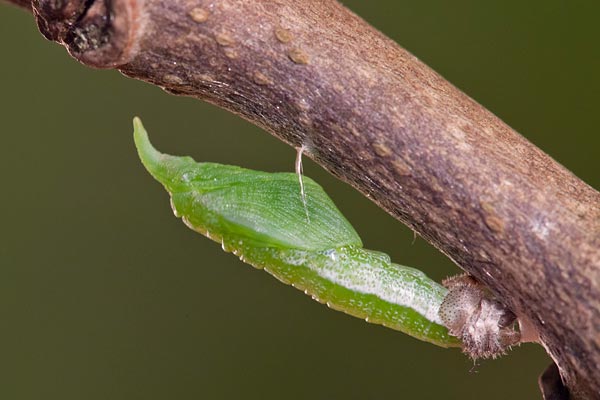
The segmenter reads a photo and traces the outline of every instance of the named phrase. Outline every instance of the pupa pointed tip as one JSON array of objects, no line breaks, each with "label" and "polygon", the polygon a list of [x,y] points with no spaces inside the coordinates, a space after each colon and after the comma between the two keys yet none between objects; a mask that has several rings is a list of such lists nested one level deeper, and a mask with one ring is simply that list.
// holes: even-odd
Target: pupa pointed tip
[{"label": "pupa pointed tip", "polygon": [[160,181],[162,181],[160,178],[161,174],[160,173],[163,156],[164,155],[155,149],[150,141],[148,134],[144,127],[140,118],[136,116],[133,120],[134,134],[134,141],[140,158],[145,168],[156,178]]}]

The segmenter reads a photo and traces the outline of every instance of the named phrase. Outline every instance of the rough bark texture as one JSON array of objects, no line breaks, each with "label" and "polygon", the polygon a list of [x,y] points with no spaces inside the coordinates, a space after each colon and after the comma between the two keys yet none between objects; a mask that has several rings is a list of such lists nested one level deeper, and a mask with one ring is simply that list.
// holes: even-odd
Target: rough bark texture
[{"label": "rough bark texture", "polygon": [[75,58],[92,67],[117,68],[129,76],[156,84],[173,93],[197,97],[225,108],[248,119],[293,146],[305,146],[305,153],[339,178],[345,180],[425,238],[488,287],[521,318],[526,318],[538,329],[544,345],[556,363],[573,398],[600,398],[600,194],[377,30],[333,0],[218,0],[33,0],[33,9],[44,36],[64,44]]}]

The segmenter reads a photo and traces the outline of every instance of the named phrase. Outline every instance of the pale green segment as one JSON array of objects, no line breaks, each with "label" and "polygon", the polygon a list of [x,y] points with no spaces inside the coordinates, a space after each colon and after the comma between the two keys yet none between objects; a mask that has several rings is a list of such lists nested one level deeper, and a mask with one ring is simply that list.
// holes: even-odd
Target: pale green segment
[{"label": "pale green segment", "polygon": [[236,254],[244,261],[258,268],[263,268],[282,282],[293,285],[321,303],[326,303],[329,307],[366,320],[371,323],[380,324],[442,347],[456,347],[461,344],[456,338],[450,335],[439,319],[438,311],[444,297],[447,293],[447,289],[433,281],[420,271],[391,263],[387,255],[353,246],[349,246],[323,251],[311,252],[304,250],[258,248],[245,245],[242,240],[230,239],[224,241],[224,248]]},{"label": "pale green segment", "polygon": [[170,192],[173,209],[191,228],[222,244],[225,250],[233,252],[246,262],[258,268],[263,268],[280,280],[304,291],[315,299],[335,309],[406,333],[414,337],[444,347],[453,347],[461,345],[456,338],[449,335],[439,318],[438,311],[447,290],[417,270],[392,263],[386,254],[363,249],[359,236],[318,184],[305,177],[306,209],[303,204],[297,175],[291,174],[258,172],[231,166],[208,163],[196,163],[191,158],[164,155],[153,148],[139,119],[134,119],[134,137],[142,162],[153,176]]}]

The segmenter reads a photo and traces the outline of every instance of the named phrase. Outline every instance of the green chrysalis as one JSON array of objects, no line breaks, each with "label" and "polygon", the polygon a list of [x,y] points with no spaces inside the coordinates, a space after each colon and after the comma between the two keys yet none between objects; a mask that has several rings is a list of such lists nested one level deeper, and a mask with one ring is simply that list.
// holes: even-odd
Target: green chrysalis
[{"label": "green chrysalis", "polygon": [[391,263],[389,257],[382,253],[364,249],[357,233],[318,184],[309,178],[304,178],[304,203],[300,193],[300,184],[295,173],[268,173],[212,163],[196,163],[191,157],[178,157],[159,153],[151,144],[140,120],[136,118],[134,122],[134,138],[141,161],[153,177],[162,183],[171,196],[171,204],[176,216],[181,218],[192,229],[222,244],[224,250],[234,253],[243,261],[257,268],[265,270],[281,281],[302,290],[316,300],[332,308],[371,322],[404,332],[416,338],[444,347],[460,347],[460,341],[448,333],[438,314],[447,289],[430,279],[419,270]]}]

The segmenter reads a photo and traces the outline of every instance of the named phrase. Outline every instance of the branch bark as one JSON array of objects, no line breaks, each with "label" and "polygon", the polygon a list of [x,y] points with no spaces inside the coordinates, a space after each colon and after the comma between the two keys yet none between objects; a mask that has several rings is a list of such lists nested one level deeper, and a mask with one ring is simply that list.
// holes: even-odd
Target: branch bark
[{"label": "branch bark", "polygon": [[[600,194],[407,52],[334,0],[221,0],[32,0],[33,11],[43,35],[64,45],[74,58],[91,67],[116,68],[128,76],[158,85],[175,94],[197,97],[227,109],[255,123],[294,147],[305,146],[305,153],[337,177],[349,183],[429,241],[492,290],[507,306],[538,329],[541,341],[558,366],[561,375],[573,398],[600,398]],[[9,0],[23,6],[25,0]]]}]

